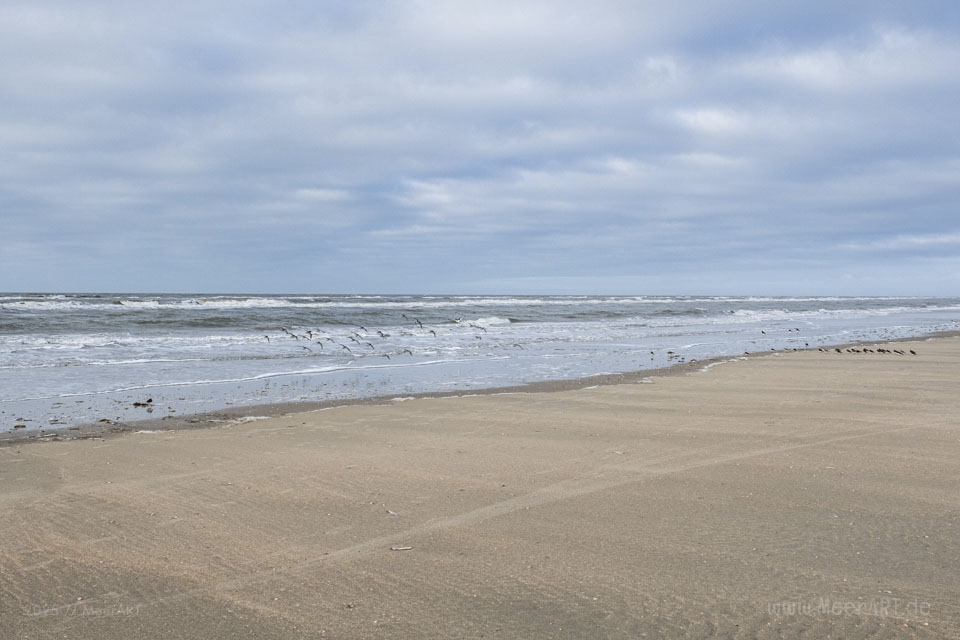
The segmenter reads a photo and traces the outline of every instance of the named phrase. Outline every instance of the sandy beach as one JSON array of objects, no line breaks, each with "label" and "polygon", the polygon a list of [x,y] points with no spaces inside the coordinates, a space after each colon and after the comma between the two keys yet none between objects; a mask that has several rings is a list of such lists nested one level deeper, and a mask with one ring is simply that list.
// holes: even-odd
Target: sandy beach
[{"label": "sandy beach", "polygon": [[206,429],[143,432],[80,440],[21,443],[0,448],[0,594],[0,638],[773,638],[960,638],[960,337],[890,344],[919,355],[806,351],[774,354],[663,376],[573,390],[412,399],[231,421]]}]

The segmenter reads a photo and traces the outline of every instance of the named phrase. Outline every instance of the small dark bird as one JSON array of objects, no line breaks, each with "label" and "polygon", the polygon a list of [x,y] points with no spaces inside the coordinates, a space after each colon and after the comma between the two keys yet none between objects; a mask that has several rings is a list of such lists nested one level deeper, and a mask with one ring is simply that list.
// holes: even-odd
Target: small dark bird
[{"label": "small dark bird", "polygon": [[372,349],[375,350],[375,347],[369,342],[364,343]]},{"label": "small dark bird", "polygon": [[307,350],[307,351],[312,353],[313,352],[310,348],[305,346],[301,346],[301,348]]},{"label": "small dark bird", "polygon": [[388,359],[388,360],[391,359],[390,355],[386,354],[382,354],[383,356],[384,357]]},{"label": "small dark bird", "polygon": [[360,325],[357,326],[363,331],[366,332],[368,331],[364,326]]},{"label": "small dark bird", "polygon": [[431,330],[429,331],[435,338],[436,336],[437,335],[435,330]]},{"label": "small dark bird", "polygon": [[415,320],[418,325],[421,329],[423,328],[423,324],[422,323],[419,319],[415,318]]},{"label": "small dark bird", "polygon": [[835,351],[838,353],[842,353],[841,349],[837,348],[835,348]]},{"label": "small dark bird", "polygon": [[352,353],[352,350],[348,347],[344,345],[340,345],[342,349],[344,349],[351,353]]},{"label": "small dark bird", "polygon": [[263,337],[267,340],[268,344],[270,342],[270,338],[269,335],[264,335]]},{"label": "small dark bird", "polygon": [[761,333],[765,335],[766,334],[765,330],[761,330]]},{"label": "small dark bird", "polygon": [[401,352],[403,353],[407,353],[412,356],[414,355],[412,351],[409,349],[405,349]]},{"label": "small dark bird", "polygon": [[380,337],[383,338],[389,337],[390,334],[387,334],[380,330],[377,331],[377,332]]},{"label": "small dark bird", "polygon": [[909,350],[910,354],[916,356],[917,354],[913,349]]}]

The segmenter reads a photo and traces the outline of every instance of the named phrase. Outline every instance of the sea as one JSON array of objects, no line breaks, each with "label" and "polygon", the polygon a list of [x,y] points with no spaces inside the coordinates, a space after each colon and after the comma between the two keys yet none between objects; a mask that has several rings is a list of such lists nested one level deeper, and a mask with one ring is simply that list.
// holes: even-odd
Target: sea
[{"label": "sea", "polygon": [[144,294],[38,294],[0,293],[0,430],[56,429],[105,420],[125,422],[290,402],[333,402],[375,397],[401,398],[425,392],[460,392],[660,368],[678,363],[857,342],[916,337],[960,329],[960,298],[874,297],[328,295]]}]

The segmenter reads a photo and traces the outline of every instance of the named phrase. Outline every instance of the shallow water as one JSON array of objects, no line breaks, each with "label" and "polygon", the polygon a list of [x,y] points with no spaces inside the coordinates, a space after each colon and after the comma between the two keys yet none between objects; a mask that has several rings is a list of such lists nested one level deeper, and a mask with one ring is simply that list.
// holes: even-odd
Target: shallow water
[{"label": "shallow water", "polygon": [[[238,406],[291,401],[320,401],[432,391],[466,390],[662,367],[677,362],[777,349],[918,336],[959,327],[960,298],[721,297],[501,296],[331,296],[44,294],[4,294],[0,296],[0,432],[24,423],[28,429],[79,424],[101,419],[128,420],[186,414]],[[131,406],[150,399],[149,407]]]}]

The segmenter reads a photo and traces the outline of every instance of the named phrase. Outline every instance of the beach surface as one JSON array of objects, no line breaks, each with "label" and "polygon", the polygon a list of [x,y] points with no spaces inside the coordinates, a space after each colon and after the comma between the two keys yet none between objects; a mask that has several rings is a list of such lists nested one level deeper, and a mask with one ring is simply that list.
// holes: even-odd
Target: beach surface
[{"label": "beach surface", "polygon": [[212,428],[128,433],[112,437],[10,444],[0,449],[0,638],[158,638],[957,638],[960,631],[960,337],[890,344],[906,355],[811,351],[771,354],[673,375],[573,390],[412,399],[229,421]]}]

